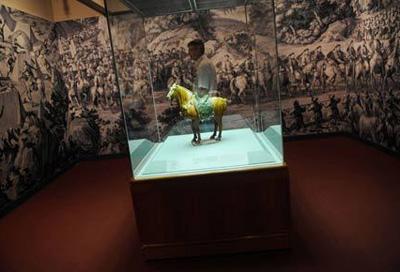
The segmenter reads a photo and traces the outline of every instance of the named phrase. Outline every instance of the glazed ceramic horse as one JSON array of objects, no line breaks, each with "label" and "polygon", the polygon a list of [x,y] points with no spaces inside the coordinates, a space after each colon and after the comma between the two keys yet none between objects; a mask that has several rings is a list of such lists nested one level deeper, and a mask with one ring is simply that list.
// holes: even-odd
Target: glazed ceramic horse
[{"label": "glazed ceramic horse", "polygon": [[[181,112],[183,116],[192,120],[192,124],[191,125],[194,136],[192,140],[192,144],[196,145],[201,143],[200,129],[199,125],[200,125],[199,104],[194,93],[187,89],[175,83],[171,86],[167,95],[167,98],[171,100],[175,99],[178,101]],[[210,107],[210,112],[213,117],[214,121],[214,131],[210,138],[219,141],[221,140],[222,128],[222,118],[225,111],[227,107],[227,99],[219,97],[209,97],[207,101]],[[216,139],[217,133],[218,129],[218,136]]]}]

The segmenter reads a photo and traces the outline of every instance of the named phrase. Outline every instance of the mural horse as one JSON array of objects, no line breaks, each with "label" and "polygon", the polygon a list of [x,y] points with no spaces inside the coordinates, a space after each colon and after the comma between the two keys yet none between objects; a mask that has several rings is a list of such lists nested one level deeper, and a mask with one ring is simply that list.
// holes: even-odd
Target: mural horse
[{"label": "mural horse", "polygon": [[[200,121],[208,118],[213,116],[214,122],[214,131],[210,138],[217,141],[221,140],[222,129],[223,127],[222,122],[222,118],[227,108],[227,99],[219,97],[210,97],[206,98],[205,103],[200,101],[203,98],[198,98],[194,93],[187,89],[175,83],[171,86],[167,95],[167,98],[171,100],[174,99],[178,101],[181,112],[184,117],[191,119],[192,123],[191,125],[194,136],[192,140],[192,145],[197,145],[201,143],[200,128]],[[217,129],[218,131],[218,137],[217,134]]]}]

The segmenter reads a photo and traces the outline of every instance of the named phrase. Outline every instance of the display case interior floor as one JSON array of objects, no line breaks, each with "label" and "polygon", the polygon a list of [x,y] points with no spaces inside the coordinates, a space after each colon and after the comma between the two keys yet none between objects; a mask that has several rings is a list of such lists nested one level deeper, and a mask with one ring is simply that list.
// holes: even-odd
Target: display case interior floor
[{"label": "display case interior floor", "polygon": [[[282,165],[282,156],[272,141],[282,139],[271,139],[265,136],[264,132],[255,133],[249,128],[236,129],[223,131],[223,136],[221,141],[213,141],[207,140],[211,136],[212,132],[202,133],[202,144],[194,145],[191,142],[194,134],[176,135],[167,137],[164,142],[153,144],[142,161],[136,165],[133,163],[133,170],[135,175],[135,179],[144,179],[215,172],[220,172],[230,170],[245,170],[257,168],[263,168]],[[142,145],[150,145],[148,141],[143,140],[130,141],[130,146],[132,161],[134,161]]]}]

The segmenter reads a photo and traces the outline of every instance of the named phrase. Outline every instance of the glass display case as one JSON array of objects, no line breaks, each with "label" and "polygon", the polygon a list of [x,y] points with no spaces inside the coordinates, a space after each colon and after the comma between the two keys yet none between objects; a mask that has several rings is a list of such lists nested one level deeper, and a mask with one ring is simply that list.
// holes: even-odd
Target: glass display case
[{"label": "glass display case", "polygon": [[145,1],[141,0],[105,0],[114,61],[127,133],[133,176],[135,180],[140,180],[276,167],[284,164],[283,156],[278,67],[273,6],[272,0],[220,0],[216,1],[202,0]]}]

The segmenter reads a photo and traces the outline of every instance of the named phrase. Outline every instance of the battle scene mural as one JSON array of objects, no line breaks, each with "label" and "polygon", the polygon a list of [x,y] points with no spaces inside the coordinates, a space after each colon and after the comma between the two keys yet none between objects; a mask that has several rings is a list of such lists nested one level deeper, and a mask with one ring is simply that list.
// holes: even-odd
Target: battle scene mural
[{"label": "battle scene mural", "polygon": [[116,78],[113,68],[113,62],[107,26],[106,17],[96,17],[57,23],[55,29],[57,40],[59,60],[57,64],[64,80],[68,98],[68,112],[67,121],[68,139],[74,154],[91,157],[101,155],[118,154],[126,152],[126,139]]},{"label": "battle scene mural", "polygon": [[82,158],[125,153],[127,146],[115,77],[112,66],[112,58],[105,17],[101,17],[57,23],[53,23],[4,6],[0,6],[0,167],[0,211],[4,208],[38,188],[57,174]]},{"label": "battle scene mural", "polygon": [[400,148],[400,137],[399,46],[400,8],[397,1],[348,0],[344,1],[302,1],[276,0],[276,18],[279,55],[283,122],[285,135],[301,135],[343,131],[353,133],[361,138],[397,152]]},{"label": "battle scene mural", "polygon": [[[144,28],[132,35],[142,49],[147,45],[146,60],[136,63],[133,68],[140,87],[132,88],[131,100],[125,100],[127,105],[142,105],[130,109],[131,122],[137,131],[131,134],[140,137],[146,127],[154,130],[145,132],[145,137],[155,140],[176,133],[182,133],[177,126],[182,120],[177,107],[172,107],[164,97],[168,87],[174,82],[190,88],[194,76],[193,63],[187,54],[187,42],[199,38],[206,42],[206,53],[217,68],[219,95],[229,99],[228,115],[239,113],[244,116],[244,122],[227,121],[232,126],[248,125],[256,128],[268,126],[278,119],[275,112],[279,110],[275,89],[279,81],[282,123],[284,134],[290,136],[340,132],[348,132],[394,151],[398,151],[400,138],[399,114],[399,43],[399,9],[397,1],[349,0],[343,1],[319,0],[309,1],[275,0],[275,8],[278,48],[279,78],[277,71],[274,44],[273,22],[265,18],[273,18],[272,7],[265,2],[248,7],[248,14],[244,13],[244,7],[164,16],[146,19]],[[267,116],[253,116],[259,109],[267,109]],[[121,38],[126,32],[134,27],[121,30]],[[124,88],[128,89],[129,81],[125,79]],[[156,113],[152,104],[156,105]]]},{"label": "battle scene mural", "polygon": [[55,64],[57,59],[57,49],[56,38],[53,31],[54,24],[13,9],[0,5],[0,211],[14,201],[22,197],[27,193],[39,187],[71,163],[66,137],[66,121],[68,105],[64,81]]}]

